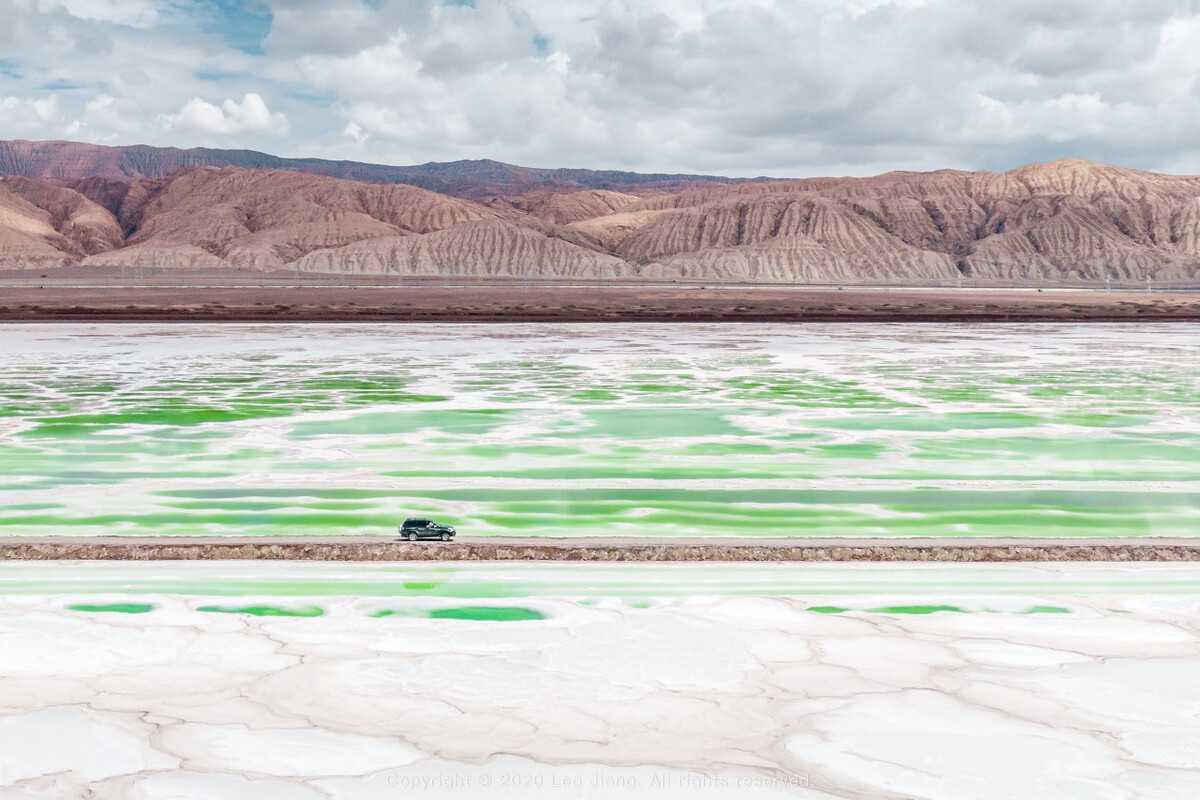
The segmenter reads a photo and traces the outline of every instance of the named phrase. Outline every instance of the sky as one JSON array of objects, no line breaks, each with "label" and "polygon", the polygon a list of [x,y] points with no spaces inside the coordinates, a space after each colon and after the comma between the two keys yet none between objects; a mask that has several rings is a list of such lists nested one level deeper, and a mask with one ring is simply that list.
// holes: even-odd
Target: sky
[{"label": "sky", "polygon": [[312,156],[400,164],[484,157],[539,167],[583,167],[754,176],[867,175],[894,169],[1004,169],[1061,158],[1081,158],[1167,172],[1200,173],[1200,0],[442,0],[0,0],[0,137],[191,147],[249,148],[287,156]]}]

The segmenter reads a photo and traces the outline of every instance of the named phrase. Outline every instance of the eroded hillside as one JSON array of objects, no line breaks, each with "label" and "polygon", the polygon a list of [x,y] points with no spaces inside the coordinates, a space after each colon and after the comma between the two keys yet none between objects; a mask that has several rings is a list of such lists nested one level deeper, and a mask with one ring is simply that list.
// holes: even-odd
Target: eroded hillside
[{"label": "eroded hillside", "polygon": [[1200,280],[1200,178],[1163,175],[1066,160],[1002,173],[949,171],[887,174],[869,178],[833,178],[712,184],[673,193],[641,196],[605,190],[539,191],[491,198],[484,203],[397,184],[366,183],[291,171],[209,167],[186,169],[164,179],[94,177],[55,181],[13,177],[0,181],[0,269],[105,265],[412,275],[560,278],[630,278],[825,283],[941,283],[963,281],[1031,282]]}]

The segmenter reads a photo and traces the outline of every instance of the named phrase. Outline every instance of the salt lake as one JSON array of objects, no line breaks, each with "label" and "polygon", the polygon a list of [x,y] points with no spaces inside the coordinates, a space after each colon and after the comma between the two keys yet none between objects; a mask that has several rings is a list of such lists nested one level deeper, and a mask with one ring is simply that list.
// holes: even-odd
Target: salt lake
[{"label": "salt lake", "polygon": [[5,326],[0,353],[0,535],[388,535],[403,516],[431,516],[473,536],[1188,536],[1200,533],[1200,327],[1194,325],[1062,324],[695,325],[163,325],[41,324]]}]

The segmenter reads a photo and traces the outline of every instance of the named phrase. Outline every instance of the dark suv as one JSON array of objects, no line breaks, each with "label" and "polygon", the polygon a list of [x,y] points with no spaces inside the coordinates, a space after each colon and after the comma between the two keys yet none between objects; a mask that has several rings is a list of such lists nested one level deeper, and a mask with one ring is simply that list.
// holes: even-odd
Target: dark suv
[{"label": "dark suv", "polygon": [[443,525],[427,519],[417,519],[412,518],[404,520],[399,529],[400,538],[415,542],[419,539],[439,539],[443,541],[450,541],[456,534],[456,530],[452,527]]}]

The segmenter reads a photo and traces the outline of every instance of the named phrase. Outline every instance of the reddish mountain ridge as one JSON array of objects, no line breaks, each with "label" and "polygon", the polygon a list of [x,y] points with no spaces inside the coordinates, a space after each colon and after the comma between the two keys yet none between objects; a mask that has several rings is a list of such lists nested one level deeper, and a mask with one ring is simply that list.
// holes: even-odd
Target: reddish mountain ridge
[{"label": "reddish mountain ridge", "polygon": [[166,178],[182,170],[200,167],[238,167],[248,169],[288,170],[368,182],[408,184],[445,194],[479,200],[535,192],[568,192],[592,188],[643,195],[678,191],[697,184],[730,183],[731,179],[714,176],[675,174],[647,174],[608,170],[528,168],[490,160],[468,160],[398,166],[308,158],[285,158],[255,151],[201,148],[181,149],[140,145],[116,147],[75,142],[14,140],[0,142],[0,174],[68,182],[93,177],[125,180]]},{"label": "reddish mountain ridge", "polygon": [[405,185],[368,183],[284,170],[196,167],[162,178],[0,179],[0,269],[49,268],[60,265],[184,267],[451,276],[689,279],[711,281],[925,284],[955,282],[1081,282],[1116,281],[1200,282],[1200,178],[1164,175],[1077,161],[1062,161],[1000,173],[951,171],[694,186],[680,192],[643,196],[607,190],[536,191],[492,198],[485,204]]}]

